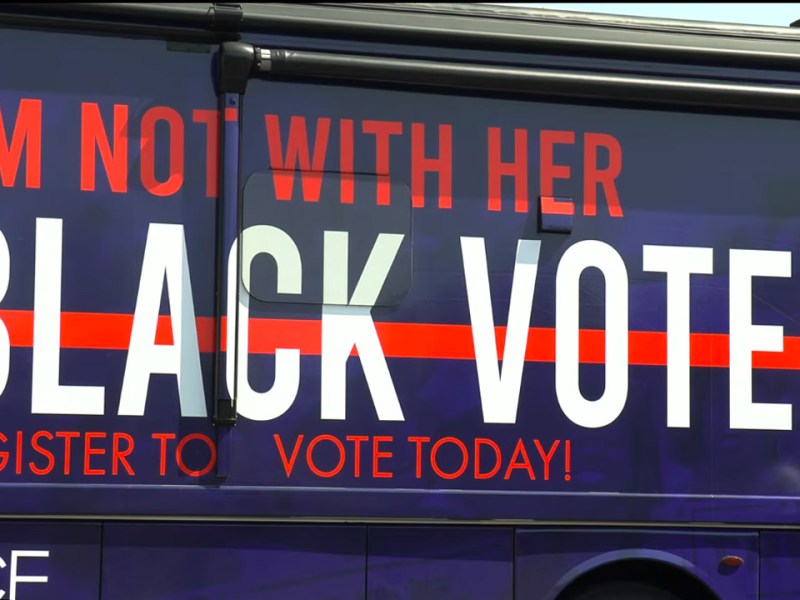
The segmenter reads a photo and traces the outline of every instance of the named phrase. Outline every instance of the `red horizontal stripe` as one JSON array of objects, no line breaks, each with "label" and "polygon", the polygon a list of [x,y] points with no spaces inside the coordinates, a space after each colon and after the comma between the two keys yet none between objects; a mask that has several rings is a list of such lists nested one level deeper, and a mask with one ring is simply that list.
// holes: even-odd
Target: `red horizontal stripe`
[{"label": "red horizontal stripe", "polygon": [[[474,356],[471,328],[467,325],[408,323],[377,323],[376,328],[386,357],[409,358],[473,360]],[[119,314],[63,312],[61,322],[61,347],[74,349],[128,350],[134,315]],[[250,319],[249,351],[256,354],[273,354],[277,348],[296,348],[306,355],[319,355],[321,351],[321,324],[320,320],[258,319]],[[697,367],[729,367],[729,343],[727,334],[692,333],[690,337],[690,365]],[[630,331],[629,336],[629,362],[633,365],[665,366],[667,353],[666,332]],[[753,358],[754,368],[800,370],[800,337],[784,337],[784,352],[755,352]],[[0,318],[8,329],[11,345],[15,347],[33,347],[33,311],[0,310]],[[553,362],[555,358],[555,330],[551,328],[530,328],[525,361],[538,362]],[[603,364],[605,352],[605,333],[600,330],[581,330],[579,352],[581,363]],[[201,352],[212,352],[214,348],[214,319],[200,316],[197,320],[198,341]],[[155,338],[156,344],[172,344],[172,332],[169,316],[160,316]],[[496,327],[498,354],[501,359],[505,338],[505,327]]]}]

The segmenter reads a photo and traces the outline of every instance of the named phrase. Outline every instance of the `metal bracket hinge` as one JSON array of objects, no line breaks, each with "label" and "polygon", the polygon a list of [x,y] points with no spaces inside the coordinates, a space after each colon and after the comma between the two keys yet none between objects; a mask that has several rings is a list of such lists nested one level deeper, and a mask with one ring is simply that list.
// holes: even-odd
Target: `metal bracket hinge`
[{"label": "metal bracket hinge", "polygon": [[214,425],[235,426],[237,423],[237,415],[233,400],[224,398],[217,398],[215,402]]},{"label": "metal bracket hinge", "polygon": [[243,10],[241,5],[232,3],[213,3],[209,10],[209,14],[211,18],[210,28],[217,30],[221,29],[237,31],[243,20]]},{"label": "metal bracket hinge", "polygon": [[223,42],[220,47],[218,55],[218,71],[217,90],[218,94],[245,94],[247,82],[253,73],[256,65],[255,56],[255,50],[252,45],[240,42]]}]

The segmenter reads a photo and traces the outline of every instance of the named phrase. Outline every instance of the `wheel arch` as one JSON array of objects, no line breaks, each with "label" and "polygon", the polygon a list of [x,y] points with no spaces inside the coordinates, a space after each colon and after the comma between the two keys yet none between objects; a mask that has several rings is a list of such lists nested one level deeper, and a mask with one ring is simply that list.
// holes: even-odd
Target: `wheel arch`
[{"label": "wheel arch", "polygon": [[657,550],[637,549],[604,553],[587,560],[564,574],[545,600],[566,600],[577,591],[586,587],[612,581],[624,580],[652,584],[674,593],[687,595],[694,600],[721,600],[708,583],[701,569],[689,561],[670,553]]}]

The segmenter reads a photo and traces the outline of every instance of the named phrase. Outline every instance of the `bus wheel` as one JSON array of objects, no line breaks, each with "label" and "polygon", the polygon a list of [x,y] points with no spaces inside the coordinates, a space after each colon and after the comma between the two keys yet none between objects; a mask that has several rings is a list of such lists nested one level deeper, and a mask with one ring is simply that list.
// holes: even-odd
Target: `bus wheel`
[{"label": "bus wheel", "polygon": [[636,582],[617,581],[594,585],[590,588],[581,588],[558,599],[561,600],[692,600],[688,598],[682,598],[662,589],[647,584]]}]

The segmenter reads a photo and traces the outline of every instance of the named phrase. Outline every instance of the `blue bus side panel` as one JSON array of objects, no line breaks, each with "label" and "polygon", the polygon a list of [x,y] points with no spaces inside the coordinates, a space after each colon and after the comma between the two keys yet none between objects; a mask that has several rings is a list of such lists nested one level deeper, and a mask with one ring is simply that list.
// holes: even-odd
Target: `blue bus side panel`
[{"label": "blue bus side panel", "polygon": [[[755,353],[751,405],[775,404],[779,422],[753,431],[731,423],[728,348],[731,250],[773,251],[756,262],[772,266],[797,249],[797,120],[659,111],[372,87],[251,81],[242,106],[242,184],[257,180],[254,211],[245,192],[250,225],[298,227],[289,232],[302,255],[308,295],[295,302],[273,301],[275,269],[267,255],[253,270],[260,278],[252,301],[248,384],[259,394],[289,373],[276,367],[276,350],[300,351],[297,393],[282,415],[256,416],[276,400],[245,401],[233,438],[229,479],[214,479],[212,404],[215,203],[207,120],[217,105],[212,76],[213,52],[169,52],[164,42],[10,30],[0,37],[0,50],[20,58],[0,65],[0,109],[8,139],[22,99],[42,100],[41,185],[26,185],[26,163],[2,190],[0,225],[11,256],[8,291],[0,301],[0,316],[11,337],[10,374],[0,405],[3,463],[0,482],[15,492],[0,494],[0,514],[490,519],[795,523],[793,463],[800,447],[788,409],[800,382],[798,283],[800,260],[792,260],[788,277],[752,277],[752,323],[783,328],[785,352]],[[352,232],[350,297],[377,233],[359,223],[405,233],[391,298],[370,312],[403,415],[378,415],[361,355],[333,368],[346,378],[345,414],[323,414],[321,267],[326,231]],[[121,405],[122,382],[131,367],[128,346],[148,237],[161,232],[185,241],[204,390],[180,398],[175,373],[151,375],[141,415],[126,413]],[[623,261],[628,284],[630,347],[624,408],[611,422],[595,428],[566,413],[556,387],[554,330],[559,312],[579,305],[582,346],[579,379],[585,410],[605,392],[606,284],[596,269],[587,268],[573,297],[557,298],[555,282],[566,253],[578,244],[594,240]],[[541,242],[527,351],[513,423],[487,422],[485,407],[499,401],[499,394],[480,393],[466,283],[464,239],[482,239],[496,340],[501,351],[519,239]],[[643,247],[649,245],[713,248],[713,274],[691,276],[692,360],[689,426],[667,426],[666,277],[643,269]],[[104,389],[100,414],[77,414],[65,399],[57,410],[33,411],[32,378],[37,240],[45,263],[60,252],[61,332],[58,368],[44,369],[52,386],[89,386],[77,403]],[[538,229],[543,138],[569,140],[555,144],[551,158],[562,170],[553,182],[555,196],[575,201],[571,234],[541,233]],[[110,136],[116,113],[128,111],[118,144],[127,144],[127,187],[112,189],[95,139],[82,151],[91,111],[97,109]],[[414,160],[428,166],[442,152],[447,126],[451,128],[452,187],[447,198],[435,173],[425,173],[425,195],[414,198]],[[609,183],[595,185],[595,212],[586,209],[585,170],[609,169],[614,139],[622,166],[614,181],[622,216],[612,214]],[[503,164],[500,198],[489,199],[490,138]],[[526,203],[518,199],[508,165],[521,160],[525,147]],[[162,299],[158,346],[170,343],[169,288]],[[356,172],[355,204],[347,204],[340,171]],[[327,175],[296,174],[302,155]],[[178,189],[162,194],[171,168],[183,175]],[[80,176],[94,155],[93,191]],[[38,400],[65,398],[63,390]]]},{"label": "blue bus side panel", "polygon": [[368,570],[367,599],[372,600],[438,600],[448,598],[463,600],[513,600],[513,530],[507,528],[376,526],[368,530]]},{"label": "blue bus side panel", "polygon": [[761,576],[761,599],[766,600],[786,600],[800,597],[800,551],[800,535],[796,532],[783,532],[765,531],[760,534]]},{"label": "blue bus side panel", "polygon": [[102,600],[130,600],[134,598],[147,598],[151,600],[185,600],[201,598],[251,599],[258,598],[341,600],[360,600],[365,597],[365,527],[287,526],[192,524],[113,524],[105,524],[102,575]]},{"label": "blue bus side panel", "polygon": [[57,598],[95,599],[99,597],[101,550],[101,525],[88,523],[24,522],[9,523],[0,523],[0,597],[28,600],[50,600]]}]

